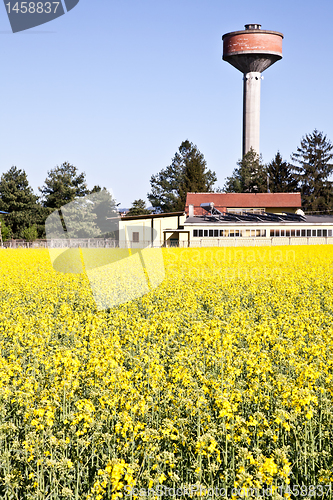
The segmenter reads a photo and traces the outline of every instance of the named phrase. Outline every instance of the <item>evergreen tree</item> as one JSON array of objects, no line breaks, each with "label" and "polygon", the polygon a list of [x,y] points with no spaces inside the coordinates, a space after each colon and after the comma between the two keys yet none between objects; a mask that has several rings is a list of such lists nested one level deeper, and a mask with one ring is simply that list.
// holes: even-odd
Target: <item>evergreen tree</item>
[{"label": "evergreen tree", "polygon": [[171,165],[162,170],[157,174],[152,176],[150,181],[151,187],[151,193],[148,194],[148,198],[154,208],[159,211],[166,212],[180,211],[184,210],[187,192],[211,192],[213,186],[217,179],[215,172],[206,169],[206,162],[202,153],[195,146],[187,140],[182,142],[172,161]]},{"label": "evergreen tree", "polygon": [[267,171],[265,166],[263,165],[261,156],[251,148],[237,164],[238,168],[234,169],[232,176],[227,178],[224,187],[224,192],[237,193],[253,193],[257,192],[260,193],[267,192]]},{"label": "evergreen tree", "polygon": [[267,165],[267,171],[269,178],[269,188],[270,192],[274,193],[285,192],[293,192],[297,190],[297,182],[292,172],[292,166],[288,163],[283,160],[279,150],[276,155],[272,161]]},{"label": "evergreen tree", "polygon": [[[6,217],[6,224],[9,228],[13,238],[23,238],[24,234],[24,230],[35,223],[42,225],[45,219],[42,207],[37,203],[38,197],[34,194],[32,189],[29,184],[25,171],[16,168],[14,165],[10,170],[2,175],[0,181],[0,209],[9,213]],[[43,230],[39,228],[41,232]]]},{"label": "evergreen tree", "polygon": [[145,215],[151,214],[151,210],[147,209],[145,200],[139,199],[133,201],[132,206],[126,215],[128,216]]},{"label": "evergreen tree", "polygon": [[316,129],[311,133],[302,138],[301,143],[296,152],[292,154],[291,158],[294,163],[292,169],[295,177],[300,187],[302,199],[302,205],[305,211],[326,211],[332,208],[333,195],[332,192],[332,182],[328,180],[333,171],[333,144],[326,138],[328,137]]},{"label": "evergreen tree", "polygon": [[45,180],[45,183],[43,187],[38,189],[42,193],[43,205],[46,207],[54,209],[58,209],[62,206],[71,202],[76,198],[89,194],[85,178],[85,173],[78,174],[78,168],[66,162],[59,166],[58,166],[48,172],[48,176]]}]

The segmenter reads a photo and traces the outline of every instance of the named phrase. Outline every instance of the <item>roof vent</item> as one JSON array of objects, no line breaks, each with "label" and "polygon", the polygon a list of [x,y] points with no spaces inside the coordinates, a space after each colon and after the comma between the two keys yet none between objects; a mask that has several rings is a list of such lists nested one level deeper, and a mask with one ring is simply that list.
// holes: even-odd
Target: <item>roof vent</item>
[{"label": "roof vent", "polygon": [[259,30],[261,29],[261,25],[259,24],[246,24],[245,27],[246,30],[255,30],[255,29]]}]

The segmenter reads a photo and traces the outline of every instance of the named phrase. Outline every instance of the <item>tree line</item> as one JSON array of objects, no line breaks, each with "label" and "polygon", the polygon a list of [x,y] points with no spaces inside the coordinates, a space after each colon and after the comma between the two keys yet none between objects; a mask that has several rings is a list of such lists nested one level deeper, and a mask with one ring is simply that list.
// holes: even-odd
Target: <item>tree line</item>
[{"label": "tree line", "polygon": [[67,162],[49,171],[42,187],[38,188],[40,195],[38,196],[34,193],[30,185],[25,171],[14,166],[0,177],[0,211],[7,212],[7,215],[1,215],[1,227],[2,237],[4,241],[11,238],[32,241],[36,239],[45,237],[45,221],[52,212],[73,201],[79,197],[102,191],[101,186],[95,186],[89,191],[84,173],[79,173],[77,167]]},{"label": "tree line", "polygon": [[261,156],[252,149],[239,161],[231,176],[226,178],[223,188],[213,188],[216,181],[216,173],[207,169],[206,162],[197,147],[187,141],[183,142],[172,161],[171,165],[160,171],[157,175],[153,175],[150,180],[151,188],[148,198],[155,210],[162,212],[184,210],[187,192],[226,192],[230,193],[297,192],[301,193],[303,211],[308,212],[317,212],[326,213],[333,210],[333,184],[330,178],[333,171],[333,146],[324,133],[315,129],[312,133],[305,135],[297,149],[291,156],[291,162],[284,161],[279,151],[270,163],[264,164]]},{"label": "tree line", "polygon": [[[204,156],[195,145],[187,140],[183,141],[170,164],[158,173],[151,176],[150,182],[151,190],[147,196],[153,208],[148,209],[144,200],[135,199],[127,215],[144,215],[152,213],[184,211],[187,192],[232,192],[237,193],[246,192],[250,193],[273,192],[301,192],[303,211],[308,212],[317,212],[326,213],[333,210],[333,183],[330,179],[333,171],[333,146],[325,134],[315,129],[311,134],[305,135],[295,153],[291,154],[291,162],[284,161],[279,151],[270,163],[264,164],[261,157],[252,149],[239,161],[231,176],[226,178],[223,189],[214,187],[217,180],[216,173],[208,169]],[[115,202],[105,188],[96,185],[89,191],[84,173],[79,173],[78,168],[67,162],[49,171],[42,187],[38,188],[40,195],[35,195],[29,183],[25,171],[14,166],[0,177],[0,210],[9,213],[1,218],[1,230],[3,239],[20,238],[31,240],[45,237],[45,221],[52,212],[81,197],[104,190],[106,203],[111,210],[115,210]]]}]

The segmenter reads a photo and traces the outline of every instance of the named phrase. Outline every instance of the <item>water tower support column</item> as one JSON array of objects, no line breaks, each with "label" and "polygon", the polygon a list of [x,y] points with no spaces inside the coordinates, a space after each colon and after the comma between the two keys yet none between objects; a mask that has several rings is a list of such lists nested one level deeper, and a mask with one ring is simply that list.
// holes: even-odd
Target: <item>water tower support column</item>
[{"label": "water tower support column", "polygon": [[243,92],[243,157],[249,151],[251,147],[259,154],[260,130],[260,104],[261,78],[261,73],[257,72],[250,72],[245,74],[243,79],[244,83]]}]

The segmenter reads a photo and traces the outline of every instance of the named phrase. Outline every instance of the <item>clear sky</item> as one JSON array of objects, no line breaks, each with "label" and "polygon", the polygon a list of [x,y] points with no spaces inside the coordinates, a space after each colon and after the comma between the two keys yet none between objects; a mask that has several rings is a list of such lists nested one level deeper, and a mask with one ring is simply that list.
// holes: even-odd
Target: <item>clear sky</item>
[{"label": "clear sky", "polygon": [[0,174],[6,171],[13,165],[25,169],[34,191],[43,184],[48,170],[68,160],[85,173],[90,187],[96,184],[110,188],[122,207],[129,207],[134,199],[145,198],[150,188],[149,177],[169,165],[182,140],[189,139],[204,154],[208,167],[216,172],[219,186],[223,186],[225,177],[231,174],[241,156],[242,124],[242,74],[222,60],[222,34],[241,29],[248,23],[260,23],[263,28],[284,33],[283,49],[284,57],[264,73],[261,98],[261,152],[265,162],[270,161],[278,149],[287,161],[299,145],[301,137],[317,128],[325,133],[333,141],[333,36],[333,0],[302,1],[238,0],[80,0],[79,4],[67,14],[45,25],[20,33],[12,34],[4,5],[0,6],[1,105]]}]

